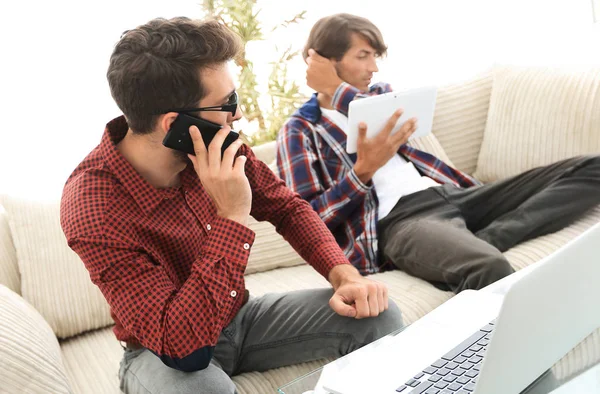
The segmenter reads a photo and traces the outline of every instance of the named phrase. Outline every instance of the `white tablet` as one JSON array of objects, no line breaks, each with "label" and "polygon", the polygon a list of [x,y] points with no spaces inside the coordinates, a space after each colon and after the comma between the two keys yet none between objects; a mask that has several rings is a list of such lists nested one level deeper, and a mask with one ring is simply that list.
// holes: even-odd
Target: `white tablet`
[{"label": "white tablet", "polygon": [[423,87],[421,88],[387,93],[354,100],[349,105],[347,137],[347,145],[346,149],[348,153],[357,153],[358,126],[360,122],[365,122],[367,126],[367,138],[375,137],[397,109],[402,108],[404,112],[393,129],[392,134],[398,131],[407,119],[417,118],[418,127],[408,140],[424,136],[431,133],[437,93],[437,87]]}]

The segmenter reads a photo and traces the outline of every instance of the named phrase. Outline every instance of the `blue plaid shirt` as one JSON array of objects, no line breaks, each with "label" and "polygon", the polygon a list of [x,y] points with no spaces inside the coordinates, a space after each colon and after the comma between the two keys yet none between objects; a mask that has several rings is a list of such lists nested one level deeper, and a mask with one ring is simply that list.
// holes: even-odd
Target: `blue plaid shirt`
[{"label": "blue plaid shirt", "polygon": [[[311,204],[332,233],[348,259],[363,275],[374,273],[384,270],[386,266],[385,261],[378,261],[377,246],[378,199],[372,181],[364,185],[353,170],[357,154],[347,154],[346,149],[346,134],[334,123],[327,118],[322,116],[316,93],[286,123],[277,136],[277,164],[279,175],[290,188]],[[403,144],[397,152],[412,162],[422,175],[427,176],[442,184],[450,183],[460,187],[468,187],[478,184],[475,179],[449,166],[434,156]],[[337,89],[332,101],[332,105],[334,109],[347,116],[349,103],[356,97],[381,94],[391,91],[390,85],[382,83],[372,85],[369,93],[363,93],[349,84],[343,83]]]}]

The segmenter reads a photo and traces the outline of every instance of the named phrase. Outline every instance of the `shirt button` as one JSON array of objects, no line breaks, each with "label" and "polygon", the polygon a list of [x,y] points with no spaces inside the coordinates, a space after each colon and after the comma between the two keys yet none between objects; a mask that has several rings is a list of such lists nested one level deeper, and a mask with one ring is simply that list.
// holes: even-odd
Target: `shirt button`
[{"label": "shirt button", "polygon": [[248,243],[245,243],[243,246],[244,249],[247,250],[251,247],[250,246]]},{"label": "shirt button", "polygon": [[211,226],[210,224],[207,224],[206,228],[208,228],[206,229],[210,231],[212,227]]},{"label": "shirt button", "polygon": [[237,296],[237,292],[234,290],[232,290],[230,294],[232,296],[230,297],[235,297]]}]

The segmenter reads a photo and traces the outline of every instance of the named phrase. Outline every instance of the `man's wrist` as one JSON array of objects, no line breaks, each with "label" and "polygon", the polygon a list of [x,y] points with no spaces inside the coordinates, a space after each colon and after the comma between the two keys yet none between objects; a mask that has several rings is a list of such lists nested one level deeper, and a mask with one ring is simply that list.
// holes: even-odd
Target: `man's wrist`
[{"label": "man's wrist", "polygon": [[339,264],[332,268],[328,276],[328,279],[335,291],[345,282],[349,280],[354,277],[361,276],[356,268],[350,264]]},{"label": "man's wrist", "polygon": [[353,169],[356,174],[356,175],[362,183],[366,185],[366,184],[370,182],[375,172],[365,169],[360,163],[356,163]]},{"label": "man's wrist", "polygon": [[328,87],[324,93],[331,97],[333,97],[335,93],[343,81],[338,77],[333,82],[332,80],[332,84]]}]

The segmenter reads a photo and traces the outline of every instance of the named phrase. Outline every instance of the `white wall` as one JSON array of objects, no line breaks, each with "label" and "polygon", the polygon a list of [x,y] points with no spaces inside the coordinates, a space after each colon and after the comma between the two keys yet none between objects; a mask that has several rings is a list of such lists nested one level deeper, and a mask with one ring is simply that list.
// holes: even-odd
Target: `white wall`
[{"label": "white wall", "polygon": [[[170,17],[181,15],[201,17],[200,0],[145,1],[141,0],[91,2],[62,0],[25,2],[13,0],[0,3],[1,24],[0,99],[3,116],[0,131],[0,192],[40,199],[58,199],[64,182],[71,171],[99,141],[106,122],[120,114],[110,96],[105,75],[112,47],[122,32],[157,16]],[[267,26],[304,9],[308,11],[306,21],[267,41],[254,45],[248,52],[254,57],[259,77],[267,78],[269,70],[268,63],[275,42],[282,46],[290,42],[300,49],[312,25],[320,17],[337,12],[347,12],[364,15],[380,27],[389,46],[389,57],[382,62],[378,79],[389,81],[397,88],[434,84],[438,85],[465,79],[490,67],[494,62],[528,64],[600,64],[598,46],[600,35],[599,25],[592,25],[591,0],[401,0],[391,1],[262,0],[262,16]],[[300,60],[291,69],[301,83],[304,79],[304,66]]]}]

